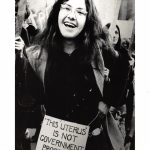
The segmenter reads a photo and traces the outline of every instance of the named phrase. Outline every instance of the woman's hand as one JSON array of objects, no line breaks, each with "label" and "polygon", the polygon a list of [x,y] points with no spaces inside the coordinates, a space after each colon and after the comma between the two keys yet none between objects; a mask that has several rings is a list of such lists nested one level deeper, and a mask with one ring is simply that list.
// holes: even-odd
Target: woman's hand
[{"label": "woman's hand", "polygon": [[109,108],[107,104],[106,104],[102,101],[100,101],[98,107],[99,113],[101,114],[99,114],[102,119],[105,115],[107,115],[107,114],[109,110]]},{"label": "woman's hand", "polygon": [[20,56],[22,59],[23,55],[23,50],[25,46],[25,44],[21,37],[19,36],[20,37],[16,37],[15,40],[15,50],[19,51],[20,52]]},{"label": "woman's hand", "polygon": [[19,51],[22,51],[24,49],[25,45],[25,44],[21,37],[19,36],[15,38],[15,49]]}]

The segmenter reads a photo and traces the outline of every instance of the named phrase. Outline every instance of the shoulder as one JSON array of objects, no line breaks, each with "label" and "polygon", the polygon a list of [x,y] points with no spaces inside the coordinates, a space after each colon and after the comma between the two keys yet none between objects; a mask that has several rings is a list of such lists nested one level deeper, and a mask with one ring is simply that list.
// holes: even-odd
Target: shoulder
[{"label": "shoulder", "polygon": [[47,59],[48,55],[46,50],[41,48],[41,46],[39,45],[35,45],[31,46],[26,49],[26,53],[27,59],[28,59],[30,64],[35,71],[38,69],[38,68],[42,63],[47,61]]},{"label": "shoulder", "polygon": [[99,46],[97,46],[95,50],[96,50],[93,58],[91,63],[93,68],[94,69],[99,70],[99,71],[102,75],[103,77],[104,73],[104,67],[105,69],[104,65],[104,61],[102,53],[102,48]]},{"label": "shoulder", "polygon": [[41,52],[41,48],[40,45],[35,45],[28,47],[26,50],[26,54],[28,58],[37,59],[39,58]]},{"label": "shoulder", "polygon": [[34,60],[35,59],[40,60],[40,59],[44,60],[47,59],[48,54],[46,49],[40,47],[42,46],[38,45],[33,45],[35,46],[31,46],[26,49],[26,53],[27,57],[33,59]]},{"label": "shoulder", "polygon": [[101,50],[102,49],[98,48],[97,49],[96,53],[91,63],[93,70],[96,81],[97,84],[99,89],[103,96],[103,92],[104,80],[104,70],[105,66],[104,68],[104,62]]}]

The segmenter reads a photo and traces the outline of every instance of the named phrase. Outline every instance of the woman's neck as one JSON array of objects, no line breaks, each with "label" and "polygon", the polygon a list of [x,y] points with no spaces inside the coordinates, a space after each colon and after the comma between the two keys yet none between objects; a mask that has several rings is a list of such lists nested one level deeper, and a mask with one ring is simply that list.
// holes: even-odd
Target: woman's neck
[{"label": "woman's neck", "polygon": [[64,52],[68,54],[70,54],[76,49],[76,45],[74,41],[72,40],[65,40],[63,43]]}]

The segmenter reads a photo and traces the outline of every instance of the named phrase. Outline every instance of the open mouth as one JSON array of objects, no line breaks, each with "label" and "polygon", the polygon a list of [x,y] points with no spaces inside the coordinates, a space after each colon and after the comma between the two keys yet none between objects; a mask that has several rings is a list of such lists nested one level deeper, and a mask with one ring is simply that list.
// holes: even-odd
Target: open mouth
[{"label": "open mouth", "polygon": [[66,27],[73,28],[78,27],[76,25],[70,22],[64,22],[64,24]]}]

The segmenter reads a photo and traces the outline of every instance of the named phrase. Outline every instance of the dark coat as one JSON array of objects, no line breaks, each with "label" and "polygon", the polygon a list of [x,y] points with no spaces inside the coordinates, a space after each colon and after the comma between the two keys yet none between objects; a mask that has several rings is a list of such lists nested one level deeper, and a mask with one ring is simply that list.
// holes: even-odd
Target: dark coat
[{"label": "dark coat", "polygon": [[[39,46],[35,46],[28,48],[26,51],[26,56],[28,59],[29,63],[37,76],[42,82],[44,88],[44,81],[46,65],[48,57],[47,51],[43,49],[42,52]],[[124,149],[124,142],[120,132],[114,120],[110,114],[111,113],[108,113],[105,123],[106,129],[112,145],[115,150],[120,150],[120,148]],[[98,86],[99,90],[103,96],[104,80],[104,63],[102,55],[100,51],[99,50],[99,54],[100,62],[98,66],[99,68],[96,67],[94,60],[91,63],[95,77],[97,86]],[[104,99],[103,99],[104,101],[106,100]]]},{"label": "dark coat", "polygon": [[[44,86],[44,78],[46,66],[48,55],[45,49],[42,52],[39,46],[35,46],[28,48],[25,53],[26,56],[24,57],[23,61],[26,62],[29,70],[26,72],[31,78],[27,81],[33,81],[31,82],[33,83],[29,82],[27,88],[29,91],[27,92],[31,93],[36,96],[36,100],[40,99],[39,100],[39,103],[42,103],[43,98],[41,93],[41,99],[40,96],[38,96],[40,92],[37,91],[41,91]],[[118,128],[114,120],[110,114],[111,113],[108,113],[105,123],[106,129],[112,145],[115,150],[120,150],[121,147],[123,149],[123,145],[124,143]],[[103,59],[101,53],[99,53],[100,63],[98,66],[100,68],[98,68],[94,65],[96,64],[94,61],[91,63],[95,77],[98,88],[102,95],[103,95],[104,77],[104,64]],[[42,82],[39,82],[39,78],[40,80]],[[34,92],[31,91],[34,89]]]},{"label": "dark coat", "polygon": [[122,47],[117,51],[119,55],[120,56],[115,56],[115,52],[114,48],[111,47],[111,48],[107,50],[103,50],[103,56],[106,68],[110,69],[109,70],[109,77],[110,81],[105,83],[104,92],[104,98],[107,104],[108,104],[111,106],[117,107],[121,106],[125,103],[125,99],[126,93],[127,85],[130,69],[130,65],[129,63],[130,57],[127,50]]}]

